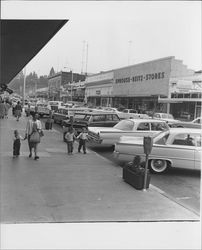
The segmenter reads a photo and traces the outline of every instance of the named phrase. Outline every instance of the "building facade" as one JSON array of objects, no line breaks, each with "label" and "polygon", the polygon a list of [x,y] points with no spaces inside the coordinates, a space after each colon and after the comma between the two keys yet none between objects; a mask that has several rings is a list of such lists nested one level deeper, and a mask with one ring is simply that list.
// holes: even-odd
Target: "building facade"
[{"label": "building facade", "polygon": [[73,83],[74,82],[84,81],[86,77],[86,76],[82,74],[74,73],[72,71],[68,72],[64,72],[62,71],[48,78],[48,92],[49,100],[60,100],[65,102],[72,99],[73,91],[73,87],[71,86]]},{"label": "building facade", "polygon": [[132,65],[125,67],[97,74],[87,77],[85,84],[86,84],[86,92],[85,97],[88,103],[97,106],[108,106],[130,108],[142,111],[149,110],[157,110],[163,112],[168,111],[169,103],[162,103],[158,102],[159,97],[168,97],[170,94],[170,87],[169,83],[171,78],[177,78],[183,76],[190,76],[194,75],[194,71],[187,68],[181,60],[174,59],[176,58],[172,56],[143,63]]},{"label": "building facade", "polygon": [[201,117],[202,91],[202,72],[200,71],[199,71],[190,76],[181,77],[173,78],[170,79],[169,88],[169,94],[167,98],[159,98],[158,102],[161,103],[167,103],[168,106],[170,111],[174,116],[175,117],[181,119],[185,118],[187,116],[191,120],[192,120],[197,117]]}]

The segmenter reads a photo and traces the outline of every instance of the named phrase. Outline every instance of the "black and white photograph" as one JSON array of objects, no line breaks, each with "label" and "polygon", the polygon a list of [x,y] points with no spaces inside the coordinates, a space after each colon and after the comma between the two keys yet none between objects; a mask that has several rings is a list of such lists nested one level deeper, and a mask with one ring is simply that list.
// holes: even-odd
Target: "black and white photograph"
[{"label": "black and white photograph", "polygon": [[201,249],[201,183],[202,129],[201,125],[202,83],[201,19],[202,1],[31,1],[12,1],[3,0],[1,4],[1,43],[0,108],[0,197],[1,249],[166,249]]}]

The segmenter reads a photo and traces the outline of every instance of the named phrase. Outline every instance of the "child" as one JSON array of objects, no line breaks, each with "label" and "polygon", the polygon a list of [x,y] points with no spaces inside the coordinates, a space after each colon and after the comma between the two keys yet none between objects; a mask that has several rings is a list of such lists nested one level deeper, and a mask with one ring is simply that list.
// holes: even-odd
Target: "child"
[{"label": "child", "polygon": [[76,137],[75,138],[74,130],[71,126],[66,133],[65,136],[65,137],[67,144],[67,148],[68,154],[73,154],[73,144]]},{"label": "child", "polygon": [[80,153],[81,148],[83,147],[83,153],[86,154],[86,142],[88,138],[87,137],[88,133],[86,128],[84,127],[83,126],[82,131],[79,135],[78,137],[77,135],[77,139],[79,139],[79,143],[78,152]]},{"label": "child", "polygon": [[23,139],[19,134],[18,130],[14,130],[13,146],[13,156],[14,158],[19,156],[20,154],[20,148],[21,144],[20,140],[24,140]]}]

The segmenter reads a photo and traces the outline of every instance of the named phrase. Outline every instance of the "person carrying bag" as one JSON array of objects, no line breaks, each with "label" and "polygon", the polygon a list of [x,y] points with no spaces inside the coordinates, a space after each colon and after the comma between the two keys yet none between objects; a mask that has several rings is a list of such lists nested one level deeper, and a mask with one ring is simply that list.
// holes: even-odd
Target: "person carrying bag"
[{"label": "person carrying bag", "polygon": [[41,135],[40,134],[42,130],[41,129],[41,122],[38,120],[36,114],[34,117],[33,115],[32,128],[32,132],[31,132],[29,140],[31,152],[30,155],[32,155],[32,149],[34,148],[35,157],[34,158],[35,160],[39,159],[39,156],[37,155],[38,151],[38,144],[39,144],[41,139]]}]

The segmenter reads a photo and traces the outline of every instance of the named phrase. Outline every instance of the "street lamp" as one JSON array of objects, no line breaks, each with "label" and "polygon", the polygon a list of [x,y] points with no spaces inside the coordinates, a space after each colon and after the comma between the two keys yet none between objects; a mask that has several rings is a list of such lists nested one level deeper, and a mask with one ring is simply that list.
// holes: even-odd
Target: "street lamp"
[{"label": "street lamp", "polygon": [[73,85],[72,87],[73,83],[73,70],[71,70],[71,103],[72,101],[72,89]]},{"label": "street lamp", "polygon": [[23,99],[23,105],[22,105],[24,109],[25,103],[25,96],[26,82],[26,66],[24,69],[24,73],[23,86],[23,97],[22,95]]}]

